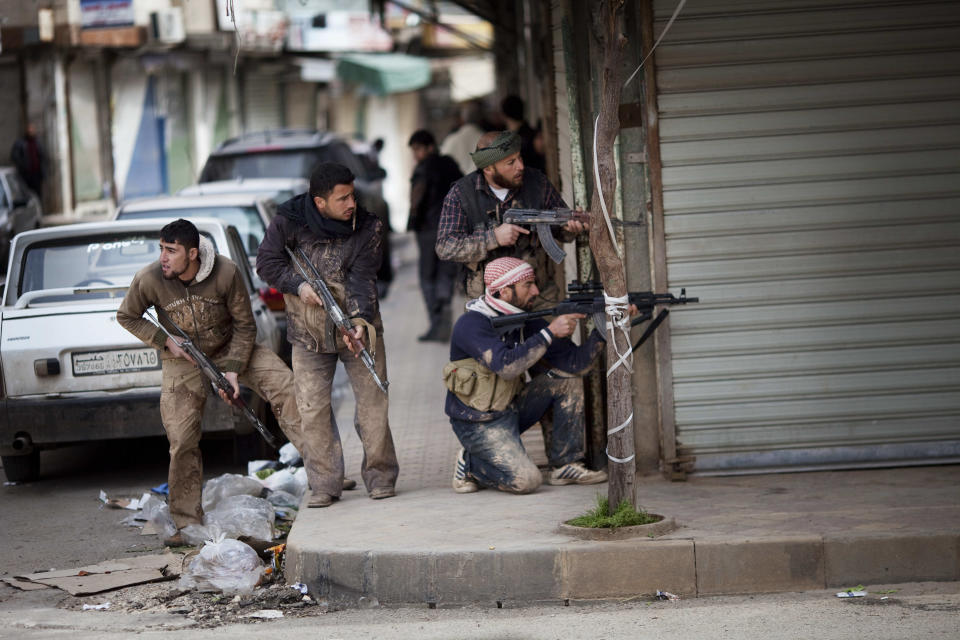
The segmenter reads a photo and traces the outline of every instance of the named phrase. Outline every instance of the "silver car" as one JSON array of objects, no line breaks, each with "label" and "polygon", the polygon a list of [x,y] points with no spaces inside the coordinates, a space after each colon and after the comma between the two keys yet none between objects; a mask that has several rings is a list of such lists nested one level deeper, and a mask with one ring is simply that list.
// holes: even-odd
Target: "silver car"
[{"label": "silver car", "polygon": [[[163,435],[159,409],[161,373],[158,350],[145,345],[116,323],[116,311],[136,271],[159,258],[159,231],[168,218],[70,225],[25,232],[13,239],[7,284],[0,309],[0,369],[3,373],[0,405],[0,454],[8,481],[34,480],[39,474],[40,450],[72,442]],[[211,240],[218,253],[228,256],[239,266],[251,300],[260,342],[277,353],[281,343],[274,318],[267,310],[254,287],[241,238],[236,229],[213,219],[194,219],[200,233]],[[250,432],[249,423],[223,402],[207,401],[202,425],[205,432]],[[270,413],[257,396],[251,397],[251,408],[267,423]]]},{"label": "silver car", "polygon": [[34,229],[39,226],[42,213],[40,201],[36,194],[31,191],[15,169],[10,167],[0,167],[0,269],[6,266],[10,242],[15,235],[24,231]]},{"label": "silver car", "polygon": [[224,194],[251,193],[261,194],[272,198],[278,205],[297,195],[307,192],[309,188],[309,181],[304,178],[247,178],[239,177],[234,179],[209,182],[191,185],[183,188],[176,192],[178,196],[214,195]]}]

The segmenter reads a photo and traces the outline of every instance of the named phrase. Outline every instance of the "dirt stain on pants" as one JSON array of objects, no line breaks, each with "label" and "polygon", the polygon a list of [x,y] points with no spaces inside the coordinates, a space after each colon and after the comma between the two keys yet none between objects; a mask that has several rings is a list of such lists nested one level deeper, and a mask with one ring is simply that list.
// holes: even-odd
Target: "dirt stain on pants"
[{"label": "dirt stain on pants", "polygon": [[[340,342],[340,349],[335,353],[318,353],[295,343],[292,352],[292,362],[295,375],[296,395],[304,426],[317,441],[321,452],[317,463],[319,476],[315,484],[311,478],[311,490],[336,497],[341,495],[344,472],[343,452],[339,432],[331,418],[331,394],[335,370],[338,360],[344,364],[356,401],[354,425],[363,447],[364,454],[361,466],[361,476],[368,492],[376,488],[394,487],[399,469],[388,418],[388,396],[381,391],[360,359],[355,357]],[[378,335],[374,358],[376,371],[381,380],[387,380],[385,348],[382,336]]]},{"label": "dirt stain on pants", "polygon": [[[160,403],[161,417],[169,444],[170,461],[168,475],[170,513],[178,528],[202,522],[201,494],[202,490],[202,460],[199,444],[201,437],[201,421],[205,404],[211,394],[208,380],[194,365],[183,359],[163,360],[162,387]],[[247,367],[238,380],[270,404],[281,429],[302,454],[310,485],[318,482],[321,477],[317,461],[322,455],[318,436],[303,427],[295,396],[293,373],[277,355],[260,345],[255,345]],[[220,398],[214,397],[212,401],[221,402]]]}]

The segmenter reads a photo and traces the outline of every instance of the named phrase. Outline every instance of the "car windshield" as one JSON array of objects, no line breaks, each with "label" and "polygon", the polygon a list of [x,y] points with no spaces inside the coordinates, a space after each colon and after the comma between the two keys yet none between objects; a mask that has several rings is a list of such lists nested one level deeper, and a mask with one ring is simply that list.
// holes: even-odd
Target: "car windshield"
[{"label": "car windshield", "polygon": [[[88,287],[92,289],[116,286],[127,287],[139,270],[159,258],[159,229],[155,232],[107,232],[99,236],[85,235],[81,237],[58,239],[32,245],[25,252],[22,272],[17,292],[18,297],[32,291]],[[111,294],[101,292],[79,293],[71,295],[55,295],[36,298],[36,302],[60,302],[107,297]]]},{"label": "car windshield", "polygon": [[121,211],[117,218],[123,220],[165,217],[191,218],[200,217],[208,217],[218,219],[237,228],[246,249],[248,256],[255,256],[265,233],[265,226],[259,213],[254,206],[208,206],[202,207],[148,210],[142,211]]},{"label": "car windshield", "polygon": [[247,178],[291,178],[298,177],[309,178],[314,167],[321,162],[336,162],[348,167],[356,177],[364,177],[366,172],[354,154],[343,143],[334,143],[322,147],[303,149],[273,150],[261,150],[235,155],[217,155],[209,158],[202,172],[201,182]]}]

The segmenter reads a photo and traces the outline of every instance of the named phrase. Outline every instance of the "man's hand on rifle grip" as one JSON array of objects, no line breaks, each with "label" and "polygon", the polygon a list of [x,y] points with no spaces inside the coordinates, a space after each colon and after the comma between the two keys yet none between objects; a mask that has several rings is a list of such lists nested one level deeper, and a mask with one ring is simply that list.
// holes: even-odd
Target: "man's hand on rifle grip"
[{"label": "man's hand on rifle grip", "polygon": [[569,221],[563,228],[566,231],[575,234],[589,232],[589,212],[585,212],[579,207],[574,211],[582,219],[574,218]]},{"label": "man's hand on rifle grip", "polygon": [[494,233],[497,241],[500,246],[513,246],[516,242],[520,234],[528,235],[530,231],[520,226],[512,224],[506,223],[494,228]]},{"label": "man's hand on rifle grip", "polygon": [[228,396],[228,394],[222,390],[218,390],[221,399],[229,404],[234,404],[234,401],[239,398],[239,391],[238,374],[235,372],[225,372],[224,376],[234,389],[232,396]]},{"label": "man's hand on rifle grip", "polygon": [[165,345],[174,357],[182,358],[195,365],[197,364],[189,355],[189,354],[182,349],[179,342],[173,338],[168,336]]},{"label": "man's hand on rifle grip", "polygon": [[323,306],[322,300],[309,283],[305,282],[300,285],[298,291],[298,295],[302,302],[307,305],[316,305]]},{"label": "man's hand on rifle grip", "polygon": [[547,328],[556,338],[565,338],[570,336],[576,328],[578,320],[587,317],[583,314],[576,313],[572,314],[565,314],[557,317],[551,322]]},{"label": "man's hand on rifle grip", "polygon": [[355,357],[359,357],[361,350],[363,347],[363,326],[355,326],[348,332],[343,333],[342,338],[347,348]]}]

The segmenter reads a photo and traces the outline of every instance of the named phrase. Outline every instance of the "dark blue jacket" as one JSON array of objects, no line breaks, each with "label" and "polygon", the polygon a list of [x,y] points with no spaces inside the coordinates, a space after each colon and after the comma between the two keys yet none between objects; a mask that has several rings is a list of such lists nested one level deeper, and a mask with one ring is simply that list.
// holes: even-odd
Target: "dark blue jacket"
[{"label": "dark blue jacket", "polygon": [[[477,311],[467,311],[459,319],[454,327],[451,340],[450,360],[455,361],[467,358],[474,358],[498,375],[508,379],[516,378],[529,370],[532,375],[554,368],[573,375],[581,375],[589,369],[592,363],[603,347],[604,341],[598,332],[593,331],[584,345],[578,346],[568,338],[555,339],[547,327],[548,323],[541,319],[528,320],[522,327],[503,333],[492,327],[489,318]],[[446,414],[454,419],[476,422],[484,422],[492,420],[506,412],[483,412],[470,408],[458,399],[452,392],[448,391],[445,406]]]}]

